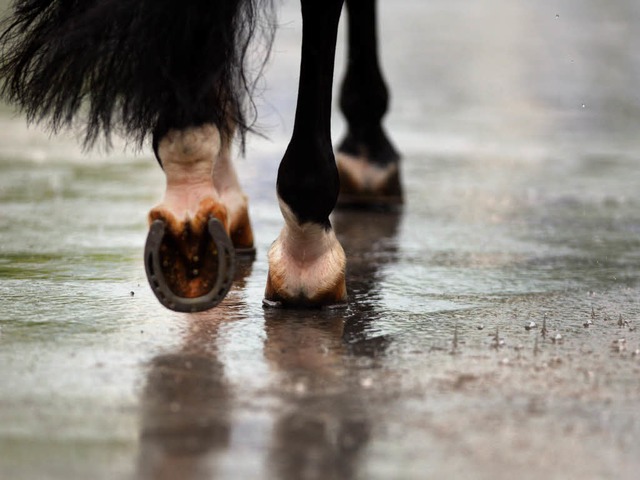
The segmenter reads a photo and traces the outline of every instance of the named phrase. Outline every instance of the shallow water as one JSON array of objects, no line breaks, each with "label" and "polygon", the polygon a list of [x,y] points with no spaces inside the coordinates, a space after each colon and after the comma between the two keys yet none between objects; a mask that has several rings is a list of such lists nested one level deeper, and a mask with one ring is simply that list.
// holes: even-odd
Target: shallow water
[{"label": "shallow water", "polygon": [[[256,261],[243,264],[230,296],[214,311],[196,315],[173,314],[158,304],[146,284],[142,261],[147,211],[162,194],[163,177],[149,152],[81,153],[72,136],[50,138],[3,107],[0,116],[0,479],[214,478],[616,478],[635,479],[640,465],[640,157],[640,56],[638,52],[640,9],[633,0],[612,3],[570,0],[554,6],[521,1],[462,2],[405,0],[381,3],[384,65],[394,98],[386,125],[402,153],[406,206],[399,212],[337,211],[332,220],[349,257],[349,308],[329,312],[262,310],[261,302],[267,270],[266,253],[282,224],[273,189],[277,165],[292,126],[299,31],[295,2],[283,6],[279,33],[260,99],[260,123],[270,140],[250,139],[247,159],[237,160],[251,205],[258,250]],[[344,125],[336,112],[336,138]]]}]

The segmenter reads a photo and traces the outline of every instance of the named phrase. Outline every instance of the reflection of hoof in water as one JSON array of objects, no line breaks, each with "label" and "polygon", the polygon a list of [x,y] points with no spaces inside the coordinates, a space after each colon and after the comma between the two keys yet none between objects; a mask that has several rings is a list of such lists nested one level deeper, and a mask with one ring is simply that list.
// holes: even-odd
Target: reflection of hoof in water
[{"label": "reflection of hoof in water", "polygon": [[316,308],[333,307],[346,304],[346,286],[345,281],[346,259],[345,254],[332,229],[325,226],[312,223],[298,225],[294,222],[287,222],[280,235],[271,247],[268,255],[269,261],[269,270],[263,305],[271,307]]},{"label": "reflection of hoof in water", "polygon": [[[215,454],[229,447],[231,433],[230,416],[231,401],[224,373],[224,367],[215,356],[202,352],[180,351],[152,358],[141,398],[141,427],[137,478],[144,480],[177,479],[184,480],[191,479],[216,478],[211,459]],[[206,340],[212,340],[205,334]]]},{"label": "reflection of hoof in water", "polygon": [[336,161],[340,176],[341,187],[338,202],[338,207],[371,207],[386,208],[395,207],[403,203],[398,160],[383,165],[379,165],[369,161],[365,157],[353,156],[339,151],[336,155]]},{"label": "reflection of hoof in water", "polygon": [[145,248],[145,267],[149,283],[158,300],[167,308],[180,312],[195,312],[211,309],[223,300],[233,283],[235,264],[234,248],[223,226],[224,219],[208,201],[203,201],[195,218],[179,222],[169,213],[161,209],[153,209],[150,214],[151,225]]}]

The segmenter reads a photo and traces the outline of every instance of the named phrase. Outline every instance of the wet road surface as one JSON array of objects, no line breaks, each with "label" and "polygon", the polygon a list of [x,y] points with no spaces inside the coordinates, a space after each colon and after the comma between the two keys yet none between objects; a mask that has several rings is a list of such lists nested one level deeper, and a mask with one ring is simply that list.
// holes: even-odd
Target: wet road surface
[{"label": "wet road surface", "polygon": [[[274,193],[275,172],[293,122],[299,29],[295,2],[282,7],[281,27],[259,101],[260,124],[270,140],[250,139],[247,158],[238,161],[251,204],[258,249],[256,261],[242,264],[229,297],[214,311],[196,315],[173,314],[158,304],[146,284],[142,262],[147,211],[162,195],[163,177],[151,154],[80,152],[71,136],[50,138],[4,108],[0,112],[0,479],[99,479],[322,478],[635,479],[640,468],[640,86],[640,7],[635,0],[542,2],[509,1],[469,2],[381,1],[384,63],[393,98],[387,126],[403,156],[406,205],[398,212],[337,211],[332,221],[349,257],[349,308],[328,312],[263,310],[261,302],[267,270],[266,251],[282,225]],[[337,137],[344,127],[337,113],[334,124]]]}]

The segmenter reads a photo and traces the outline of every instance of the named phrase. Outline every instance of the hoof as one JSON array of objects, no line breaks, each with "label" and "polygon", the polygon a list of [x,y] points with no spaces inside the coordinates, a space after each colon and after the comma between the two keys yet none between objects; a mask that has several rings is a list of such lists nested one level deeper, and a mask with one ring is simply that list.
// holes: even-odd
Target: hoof
[{"label": "hoof", "polygon": [[198,312],[213,308],[225,298],[233,282],[235,266],[234,247],[221,222],[213,216],[209,217],[205,225],[199,225],[194,222],[185,221],[176,232],[175,223],[162,217],[162,213],[152,212],[152,221],[144,252],[146,274],[152,290],[162,305],[173,311],[182,312]]},{"label": "hoof", "polygon": [[383,166],[375,164],[362,157],[353,156],[339,151],[336,155],[336,161],[340,177],[341,186],[338,201],[338,207],[393,207],[402,205],[403,200],[398,161],[390,162]]},{"label": "hoof", "polygon": [[317,225],[308,224],[300,227],[285,226],[280,235],[269,250],[269,270],[263,305],[267,307],[286,308],[333,308],[345,306],[347,297],[345,278],[346,256],[333,231]]},{"label": "hoof", "polygon": [[254,259],[256,254],[256,249],[254,245],[253,233],[246,205],[235,214],[237,215],[230,216],[230,238],[237,256],[247,259]]}]

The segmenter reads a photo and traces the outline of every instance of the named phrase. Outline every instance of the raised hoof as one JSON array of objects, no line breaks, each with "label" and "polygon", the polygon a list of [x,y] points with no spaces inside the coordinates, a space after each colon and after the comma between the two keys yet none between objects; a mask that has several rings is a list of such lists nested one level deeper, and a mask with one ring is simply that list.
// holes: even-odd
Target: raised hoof
[{"label": "raised hoof", "polygon": [[341,207],[378,208],[394,208],[403,204],[403,199],[398,162],[391,162],[383,166],[375,164],[362,157],[353,156],[339,151],[336,155],[336,161],[340,177],[341,186],[337,205]]},{"label": "raised hoof", "polygon": [[152,222],[145,246],[145,267],[148,280],[153,292],[162,305],[173,311],[182,312],[198,312],[213,308],[225,298],[233,282],[235,267],[235,258],[234,247],[221,222],[214,217],[210,217],[205,226],[199,232],[190,228],[191,223],[185,222],[183,231],[178,234],[161,219],[157,218]]}]

